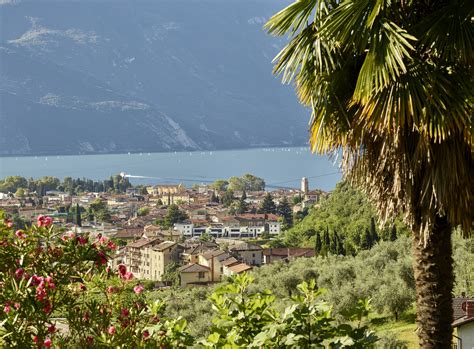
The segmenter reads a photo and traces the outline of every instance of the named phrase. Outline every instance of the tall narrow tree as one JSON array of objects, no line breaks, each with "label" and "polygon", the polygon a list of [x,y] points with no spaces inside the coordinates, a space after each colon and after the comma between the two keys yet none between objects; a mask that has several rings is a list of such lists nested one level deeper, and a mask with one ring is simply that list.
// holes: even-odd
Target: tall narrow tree
[{"label": "tall narrow tree", "polygon": [[321,238],[320,233],[319,231],[316,232],[315,247],[315,253],[316,255],[320,255],[322,248],[322,242]]},{"label": "tall narrow tree", "polygon": [[474,79],[473,75],[474,57],[474,0],[379,1],[357,0],[298,0],[272,17],[266,25],[271,34],[290,35],[291,40],[276,58],[275,72],[283,75],[284,82],[294,82],[301,102],[312,109],[310,142],[312,150],[322,153],[341,152],[345,174],[364,190],[375,204],[383,222],[402,213],[413,234],[414,268],[415,272],[418,334],[421,348],[449,348],[452,340],[452,296],[453,278],[451,236],[453,226],[461,225],[466,234],[472,230],[474,218],[474,138],[473,129]]},{"label": "tall narrow tree", "polygon": [[370,233],[373,245],[374,244],[379,241],[379,235],[377,234],[376,227],[375,218],[373,217],[371,217],[370,229]]},{"label": "tall narrow tree", "polygon": [[81,210],[79,205],[77,202],[76,206],[75,217],[75,224],[80,227],[82,227],[82,225]]},{"label": "tall narrow tree", "polygon": [[390,240],[393,241],[397,240],[397,233],[396,226],[397,225],[393,224],[391,230],[390,236]]}]

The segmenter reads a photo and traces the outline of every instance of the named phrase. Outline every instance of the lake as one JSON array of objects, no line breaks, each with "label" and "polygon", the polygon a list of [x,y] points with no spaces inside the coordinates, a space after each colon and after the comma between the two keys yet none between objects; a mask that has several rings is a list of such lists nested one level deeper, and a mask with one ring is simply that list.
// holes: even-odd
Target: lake
[{"label": "lake", "polygon": [[325,156],[313,155],[307,147],[295,148],[264,148],[239,150],[183,152],[95,155],[57,156],[0,157],[0,178],[12,175],[17,175],[36,178],[44,176],[54,176],[62,179],[67,176],[76,178],[105,179],[111,175],[123,172],[131,176],[130,179],[133,184],[181,183],[189,186],[196,183],[208,183],[218,179],[226,179],[232,176],[240,176],[246,173],[250,173],[264,179],[269,189],[281,187],[300,188],[301,177],[308,177],[310,189],[332,190],[341,178],[340,171],[334,161]]}]

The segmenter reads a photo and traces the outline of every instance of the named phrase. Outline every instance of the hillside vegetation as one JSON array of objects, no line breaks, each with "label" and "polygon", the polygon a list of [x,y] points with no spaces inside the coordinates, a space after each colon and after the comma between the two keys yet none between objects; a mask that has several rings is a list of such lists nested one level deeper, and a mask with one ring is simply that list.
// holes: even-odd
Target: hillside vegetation
[{"label": "hillside vegetation", "polygon": [[282,242],[287,246],[299,246],[314,247],[318,233],[324,242],[324,233],[328,234],[331,242],[337,237],[344,247],[344,254],[354,254],[361,250],[370,248],[379,240],[395,240],[396,236],[405,235],[409,232],[399,220],[395,220],[391,226],[379,227],[377,223],[377,216],[374,209],[361,192],[354,188],[347,182],[340,182],[327,198],[321,200],[321,203],[309,210],[309,214],[283,234]]}]

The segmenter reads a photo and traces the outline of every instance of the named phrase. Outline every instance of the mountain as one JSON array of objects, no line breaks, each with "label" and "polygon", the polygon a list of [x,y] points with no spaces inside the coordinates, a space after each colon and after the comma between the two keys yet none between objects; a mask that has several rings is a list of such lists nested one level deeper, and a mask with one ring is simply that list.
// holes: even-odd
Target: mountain
[{"label": "mountain", "polygon": [[293,89],[283,85],[272,74],[272,59],[285,44],[285,40],[268,36],[261,27],[271,15],[289,3],[282,0],[106,0],[84,1],[60,0],[0,0],[1,29],[0,42],[0,155],[51,154],[68,154],[213,149],[265,146],[303,145],[307,138],[307,111],[298,104]]}]

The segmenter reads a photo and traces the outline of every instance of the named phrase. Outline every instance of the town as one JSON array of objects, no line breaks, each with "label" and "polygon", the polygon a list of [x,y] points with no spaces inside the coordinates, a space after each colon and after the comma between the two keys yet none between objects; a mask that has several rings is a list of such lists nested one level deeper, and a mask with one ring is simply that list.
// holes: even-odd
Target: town
[{"label": "town", "polygon": [[89,233],[93,236],[103,236],[111,239],[119,246],[109,262],[114,269],[122,263],[134,274],[134,278],[153,281],[157,287],[197,285],[205,285],[218,282],[226,276],[235,275],[278,260],[288,260],[300,257],[315,257],[314,248],[278,247],[278,237],[284,229],[291,227],[295,215],[306,215],[309,208],[319,203],[328,193],[318,190],[309,190],[308,178],[301,179],[301,188],[266,191],[264,180],[249,174],[227,180],[220,180],[208,185],[193,185],[190,189],[182,184],[161,184],[150,186],[132,186],[123,173],[102,182],[65,178],[63,182],[51,177],[45,177],[43,182],[29,183],[20,177],[4,179],[0,199],[0,209],[12,215],[19,225],[27,225],[34,221],[38,215],[48,215],[63,229],[78,234]]}]

